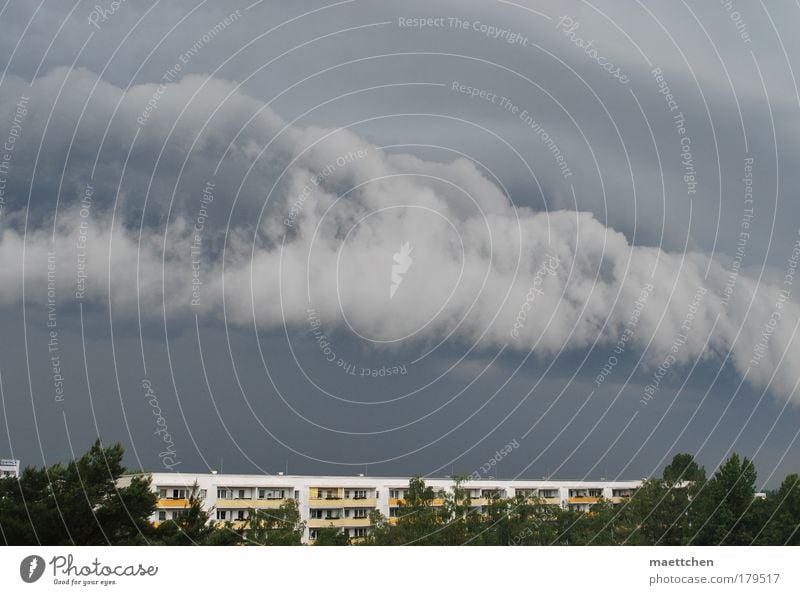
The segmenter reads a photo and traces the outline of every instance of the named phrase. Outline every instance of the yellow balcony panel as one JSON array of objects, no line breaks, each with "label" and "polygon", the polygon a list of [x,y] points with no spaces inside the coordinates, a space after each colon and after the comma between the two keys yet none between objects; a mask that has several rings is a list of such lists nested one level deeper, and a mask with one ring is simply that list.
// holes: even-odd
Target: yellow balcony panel
[{"label": "yellow balcony panel", "polygon": [[309,501],[309,508],[321,508],[325,509],[338,508],[351,508],[366,507],[375,508],[377,505],[377,499],[373,498],[360,499],[350,498],[347,499],[343,498],[332,499],[324,498],[311,498]]},{"label": "yellow balcony panel", "polygon": [[[406,500],[400,499],[389,499],[389,507],[403,506],[407,504]],[[435,507],[439,507],[444,505],[444,498],[436,498],[432,500],[430,505]]]},{"label": "yellow balcony panel", "polygon": [[184,498],[182,499],[159,499],[156,506],[159,509],[188,508],[190,505],[188,499]]},{"label": "yellow balcony panel", "polygon": [[310,528],[342,527],[366,527],[370,526],[369,518],[354,518],[327,519],[309,519],[308,524]]},{"label": "yellow balcony panel", "polygon": [[544,498],[540,499],[542,500],[547,504],[556,504],[560,505],[561,502],[559,497],[553,497],[551,498]]},{"label": "yellow balcony panel", "polygon": [[342,507],[352,508],[365,507],[375,508],[377,505],[377,499],[372,498],[358,499],[351,498],[349,499],[343,499],[339,501]]},{"label": "yellow balcony panel", "polygon": [[247,509],[251,508],[256,509],[275,509],[280,507],[282,503],[286,502],[288,500],[274,499],[217,499],[216,504],[216,508],[221,509],[227,509],[231,508],[238,509]]},{"label": "yellow balcony panel", "polygon": [[280,508],[282,503],[290,501],[287,499],[285,500],[250,500],[249,508]]},{"label": "yellow balcony panel", "polygon": [[[341,488],[311,487],[309,490],[309,497],[312,499],[326,499],[328,492],[331,492],[332,496],[336,498],[342,498],[345,490]],[[322,493],[322,498],[319,498],[319,494],[320,490]]]},{"label": "yellow balcony panel", "polygon": [[309,498],[309,508],[338,508],[342,507],[342,503],[344,500],[340,498],[332,499],[324,498],[320,499],[316,498]]},{"label": "yellow balcony panel", "polygon": [[568,501],[571,504],[585,503],[592,504],[598,503],[601,498],[597,497],[570,497]]},{"label": "yellow balcony panel", "polygon": [[249,499],[224,499],[218,498],[216,501],[216,509],[227,509],[231,508],[240,509],[250,508],[253,507],[249,504],[253,501]]},{"label": "yellow balcony panel", "polygon": [[243,529],[248,521],[245,520],[236,519],[232,520],[227,520],[229,521],[221,520],[215,520],[214,523],[216,527],[220,528],[225,527],[228,523],[234,529]]}]

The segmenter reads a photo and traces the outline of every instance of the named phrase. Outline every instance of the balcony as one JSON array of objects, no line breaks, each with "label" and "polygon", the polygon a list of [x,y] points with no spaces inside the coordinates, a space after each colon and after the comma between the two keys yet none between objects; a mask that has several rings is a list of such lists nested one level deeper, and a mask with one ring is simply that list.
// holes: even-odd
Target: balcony
[{"label": "balcony", "polygon": [[369,518],[354,518],[322,519],[308,519],[308,528],[324,528],[332,526],[335,527],[366,527],[370,526],[370,522]]},{"label": "balcony", "polygon": [[228,524],[235,530],[245,529],[247,522],[247,520],[234,519],[232,520],[228,520],[227,522],[223,520],[214,520],[213,522],[216,527],[221,528]]},{"label": "balcony", "polygon": [[185,498],[179,498],[175,499],[171,498],[161,498],[157,500],[156,509],[175,509],[188,508],[190,505],[189,500]]},{"label": "balcony", "polygon": [[571,497],[567,500],[571,504],[584,504],[582,503],[590,504],[594,504],[600,501],[602,497],[577,496],[579,497]]},{"label": "balcony", "polygon": [[[389,498],[389,506],[392,507],[404,506],[406,504],[405,500],[401,499],[396,499]],[[436,507],[440,507],[444,505],[444,498],[434,498],[431,502],[431,506]]]},{"label": "balcony", "polygon": [[217,499],[216,504],[216,508],[221,509],[244,509],[277,509],[288,499]]},{"label": "balcony", "polygon": [[362,508],[366,507],[373,508],[377,507],[377,499],[373,498],[358,499],[352,498],[347,499],[343,498],[327,499],[329,498],[311,498],[309,501],[309,508]]},{"label": "balcony", "polygon": [[254,500],[250,500],[250,508],[280,508],[284,502],[288,502],[291,498],[286,498],[282,499],[278,498],[270,498],[263,500],[256,499]]}]

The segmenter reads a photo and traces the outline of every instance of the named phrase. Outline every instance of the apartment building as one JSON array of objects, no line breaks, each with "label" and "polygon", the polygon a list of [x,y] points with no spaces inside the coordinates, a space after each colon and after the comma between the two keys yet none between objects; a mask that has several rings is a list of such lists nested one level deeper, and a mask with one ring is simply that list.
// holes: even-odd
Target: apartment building
[{"label": "apartment building", "polygon": [[[196,474],[156,472],[151,474],[153,488],[158,494],[157,509],[151,520],[156,523],[176,518],[189,506],[189,498],[195,483],[205,507],[216,521],[241,525],[246,521],[250,510],[278,508],[286,499],[296,499],[305,528],[304,542],[314,542],[319,529],[332,526],[340,529],[353,539],[366,537],[370,526],[370,513],[376,509],[391,521],[398,518],[400,508],[408,490],[409,477],[327,476]],[[535,496],[552,505],[584,511],[603,499],[619,504],[632,495],[641,482],[637,481],[482,480],[466,480],[462,486],[470,498],[470,506],[478,512],[494,497]],[[451,492],[453,481],[448,478],[425,478],[426,485],[438,492]],[[433,506],[443,506],[444,498],[435,498]],[[131,480],[129,476],[121,479],[122,484]]]},{"label": "apartment building", "polygon": [[16,459],[0,459],[0,478],[13,477],[18,478],[19,476],[20,461]]}]

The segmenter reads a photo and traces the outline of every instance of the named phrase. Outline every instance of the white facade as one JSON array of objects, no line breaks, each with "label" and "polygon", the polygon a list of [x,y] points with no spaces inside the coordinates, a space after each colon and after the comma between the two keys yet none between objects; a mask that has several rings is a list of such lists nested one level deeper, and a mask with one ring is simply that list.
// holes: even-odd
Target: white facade
[{"label": "white facade", "polygon": [[[204,474],[166,473],[151,473],[153,489],[159,496],[153,523],[173,519],[187,506],[192,487],[197,484],[205,508],[219,522],[247,520],[248,510],[277,508],[287,499],[297,499],[301,519],[306,523],[304,542],[313,541],[317,529],[332,526],[339,528],[354,538],[364,537],[369,528],[369,514],[375,508],[390,520],[395,517],[409,484],[409,477],[323,476]],[[491,493],[496,493],[501,497],[513,497],[519,494],[535,495],[549,504],[585,511],[602,499],[618,504],[630,496],[642,481],[573,481],[468,479],[461,485],[469,492],[472,507],[486,506]],[[450,478],[424,478],[425,484],[437,491],[450,492],[453,484]],[[438,498],[433,506],[442,504]]]},{"label": "white facade", "polygon": [[20,461],[15,459],[0,459],[0,478],[11,477],[19,478],[19,473]]}]

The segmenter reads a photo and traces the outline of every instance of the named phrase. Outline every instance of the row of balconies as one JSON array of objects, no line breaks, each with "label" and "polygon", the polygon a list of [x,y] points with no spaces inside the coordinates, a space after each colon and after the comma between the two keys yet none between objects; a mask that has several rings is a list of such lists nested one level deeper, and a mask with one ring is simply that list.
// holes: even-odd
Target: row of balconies
[{"label": "row of balconies", "polygon": [[373,498],[311,498],[309,501],[309,508],[334,508],[357,507],[377,507],[377,499]]},{"label": "row of balconies", "polygon": [[[377,508],[378,502],[377,498],[312,497],[309,501],[309,508],[333,509],[338,508]],[[216,500],[216,508],[255,508],[264,509],[279,508],[286,499],[266,498],[221,498]],[[587,489],[570,489],[567,502],[571,504],[592,504],[598,502],[603,496],[603,490]],[[160,498],[157,502],[157,509],[177,509],[189,507],[189,498]],[[611,501],[615,503],[619,503],[630,497],[636,491],[632,489],[614,489]],[[472,506],[485,506],[490,504],[492,498],[482,497],[470,497]],[[388,503],[391,508],[403,505],[403,498],[389,498]],[[540,499],[549,504],[561,504],[560,497],[546,497]],[[435,507],[444,505],[444,498],[434,498],[430,504]]]},{"label": "row of balconies", "polygon": [[370,526],[370,518],[356,518],[352,517],[346,518],[341,517],[337,518],[308,519],[307,524],[308,528],[323,528],[332,526],[335,527],[366,527]]}]

